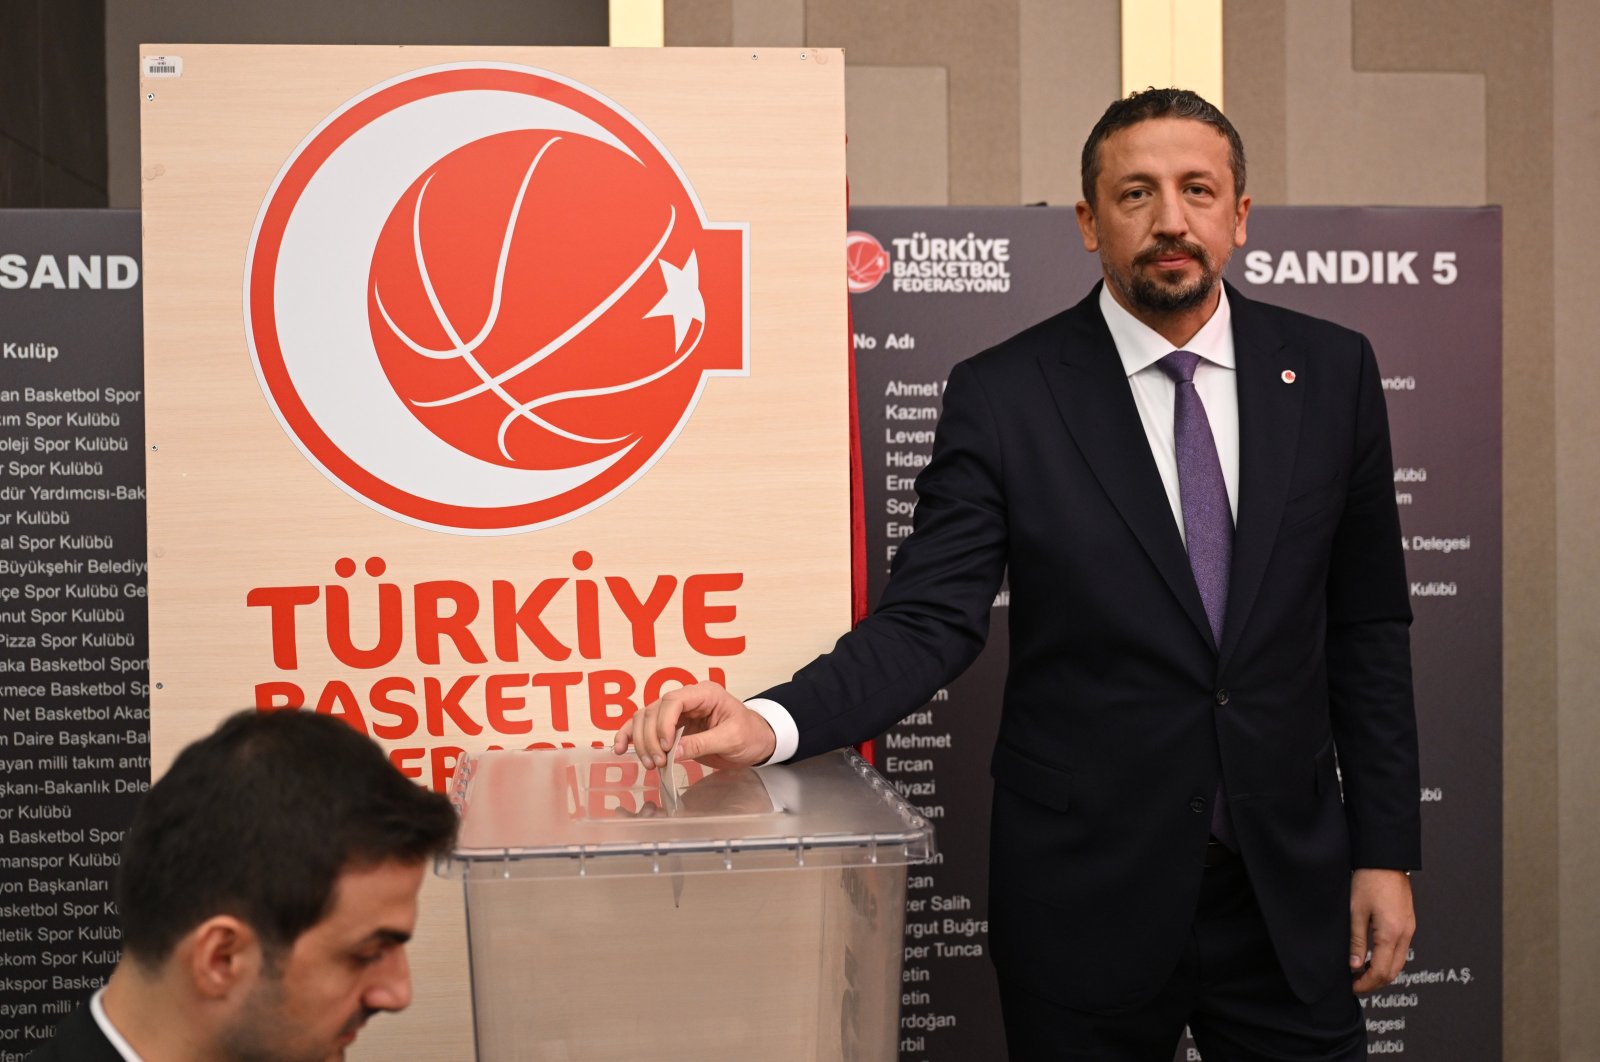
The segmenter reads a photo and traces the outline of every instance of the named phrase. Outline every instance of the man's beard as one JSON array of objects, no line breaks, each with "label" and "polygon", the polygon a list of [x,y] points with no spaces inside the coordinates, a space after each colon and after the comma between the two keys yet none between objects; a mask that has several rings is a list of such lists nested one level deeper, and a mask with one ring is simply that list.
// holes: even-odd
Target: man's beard
[{"label": "man's beard", "polygon": [[[1218,273],[1204,248],[1197,244],[1177,239],[1162,239],[1134,257],[1131,271],[1125,274],[1101,254],[1104,271],[1129,306],[1156,315],[1166,315],[1193,309],[1202,305],[1210,295],[1217,283]],[[1167,283],[1161,279],[1165,272],[1139,269],[1157,260],[1175,254],[1185,254],[1200,267],[1200,275],[1187,284],[1176,280]]]},{"label": "man's beard", "polygon": [[[285,994],[281,973],[274,973],[269,966],[261,981],[255,985],[233,1025],[222,1033],[222,1057],[229,1062],[326,1062],[333,1050],[341,1059],[345,1051],[332,1045],[295,1042],[298,1030],[284,1012]],[[340,1036],[360,1029],[376,1011],[363,1006],[346,1021],[339,1031]]]}]

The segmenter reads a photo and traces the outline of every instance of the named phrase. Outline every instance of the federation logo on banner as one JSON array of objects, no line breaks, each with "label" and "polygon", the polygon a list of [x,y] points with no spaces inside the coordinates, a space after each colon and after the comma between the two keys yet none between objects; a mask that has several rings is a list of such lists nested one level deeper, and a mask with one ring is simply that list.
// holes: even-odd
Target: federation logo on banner
[{"label": "federation logo on banner", "polygon": [[[1012,281],[1010,237],[987,237],[970,230],[963,236],[930,235],[927,231],[917,231],[908,236],[893,236],[889,242],[893,249],[892,256],[871,236],[866,237],[881,256],[881,264],[873,264],[871,285],[859,290],[871,290],[886,273],[892,274],[891,290],[897,293],[937,294],[1003,294],[1010,291]],[[857,260],[870,257],[852,247],[847,255],[852,276],[852,293],[857,291],[854,282]]]},{"label": "federation logo on banner", "polygon": [[849,294],[861,294],[874,290],[890,268],[890,257],[877,239],[869,233],[860,231],[849,231],[846,241],[847,282]]},{"label": "federation logo on banner", "polygon": [[709,222],[677,163],[639,121],[594,91],[560,75],[525,67],[479,63],[418,70],[375,87],[326,118],[285,164],[260,210],[246,263],[245,329],[260,383],[279,420],[304,455],[345,491],[392,517],[435,530],[473,534],[510,534],[559,523],[594,509],[643,476],[684,428],[710,375],[746,376],[748,347],[747,231],[741,222]]}]

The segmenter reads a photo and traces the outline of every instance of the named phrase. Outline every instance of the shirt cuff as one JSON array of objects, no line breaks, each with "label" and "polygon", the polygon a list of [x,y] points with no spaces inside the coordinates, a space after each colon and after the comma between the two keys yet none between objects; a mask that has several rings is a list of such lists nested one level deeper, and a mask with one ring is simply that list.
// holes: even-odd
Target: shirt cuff
[{"label": "shirt cuff", "polygon": [[773,730],[776,740],[774,752],[763,765],[784,762],[793,757],[797,749],[799,737],[797,726],[791,716],[783,706],[769,699],[757,698],[745,702],[746,707],[760,715]]}]

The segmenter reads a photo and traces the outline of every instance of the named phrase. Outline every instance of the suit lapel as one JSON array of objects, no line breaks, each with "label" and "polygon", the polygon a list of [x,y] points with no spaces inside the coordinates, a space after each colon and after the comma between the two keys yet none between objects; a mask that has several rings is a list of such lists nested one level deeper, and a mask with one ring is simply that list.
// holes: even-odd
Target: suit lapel
[{"label": "suit lapel", "polygon": [[[1277,535],[1296,457],[1303,400],[1309,381],[1303,380],[1306,370],[1303,351],[1288,347],[1253,303],[1228,288],[1235,347],[1240,443],[1238,512],[1220,664],[1225,665],[1238,640],[1257,595]],[[1292,373],[1291,382],[1285,382],[1284,373]]]},{"label": "suit lapel", "polygon": [[1099,285],[1066,316],[1061,350],[1041,354],[1041,367],[1066,427],[1096,478],[1207,644],[1212,644],[1212,634],[1169,503],[1119,356],[1098,306]]}]

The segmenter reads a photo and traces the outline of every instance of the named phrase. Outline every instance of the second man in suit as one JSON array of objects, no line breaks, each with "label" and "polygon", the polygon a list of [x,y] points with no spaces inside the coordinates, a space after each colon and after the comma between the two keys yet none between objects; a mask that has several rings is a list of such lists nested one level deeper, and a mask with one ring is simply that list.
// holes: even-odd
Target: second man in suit
[{"label": "second man in suit", "polygon": [[250,711],[229,717],[215,732],[184,749],[142,800],[125,840],[117,885],[124,953],[104,988],[64,1021],[28,1062],[321,1062],[341,1058],[369,1017],[408,1006],[412,987],[404,948],[416,922],[417,894],[430,857],[447,852],[456,833],[456,815],[448,800],[407,780],[372,741],[331,717],[297,710],[262,714]]}]

